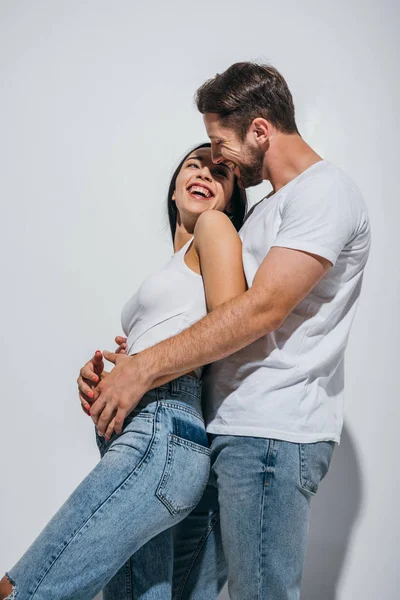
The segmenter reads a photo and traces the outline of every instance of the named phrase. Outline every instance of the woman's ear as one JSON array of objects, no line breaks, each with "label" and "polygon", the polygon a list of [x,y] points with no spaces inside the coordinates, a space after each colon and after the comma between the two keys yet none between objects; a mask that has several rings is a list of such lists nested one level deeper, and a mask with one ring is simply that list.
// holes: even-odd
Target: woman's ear
[{"label": "woman's ear", "polygon": [[176,199],[175,195],[175,191],[174,191],[171,198],[172,201],[175,201]]}]

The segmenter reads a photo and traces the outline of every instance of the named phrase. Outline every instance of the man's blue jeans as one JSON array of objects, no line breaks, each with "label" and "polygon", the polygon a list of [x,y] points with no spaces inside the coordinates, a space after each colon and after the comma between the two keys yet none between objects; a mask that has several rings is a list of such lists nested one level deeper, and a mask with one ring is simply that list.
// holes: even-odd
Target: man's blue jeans
[{"label": "man's blue jeans", "polygon": [[[98,441],[103,458],[72,494],[8,575],[15,588],[11,596],[17,600],[90,600],[105,586],[104,597],[122,600],[134,598],[165,600],[171,597],[173,547],[172,526],[187,516],[200,500],[208,480],[210,464],[210,453],[201,410],[201,382],[190,376],[184,376],[145,394],[138,407],[125,421],[122,433],[107,443],[100,437]],[[152,574],[150,590],[137,565],[148,564]],[[135,562],[135,553],[139,550],[140,564]]]},{"label": "man's blue jeans", "polygon": [[215,600],[227,579],[231,600],[299,600],[309,523],[310,501],[317,491],[320,481],[327,474],[335,443],[326,441],[309,444],[300,444],[270,439],[233,436],[211,435],[211,473],[209,483],[201,501],[188,517],[175,526],[174,600]]}]

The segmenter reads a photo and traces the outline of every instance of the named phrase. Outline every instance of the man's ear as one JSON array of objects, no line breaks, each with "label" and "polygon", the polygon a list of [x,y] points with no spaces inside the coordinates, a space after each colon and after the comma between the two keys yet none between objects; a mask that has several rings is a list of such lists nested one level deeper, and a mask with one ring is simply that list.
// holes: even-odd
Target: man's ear
[{"label": "man's ear", "polygon": [[261,117],[257,117],[259,118],[254,119],[250,126],[249,131],[255,136],[255,140],[260,144],[263,144],[267,142],[271,133],[271,126],[269,122],[265,119]]}]

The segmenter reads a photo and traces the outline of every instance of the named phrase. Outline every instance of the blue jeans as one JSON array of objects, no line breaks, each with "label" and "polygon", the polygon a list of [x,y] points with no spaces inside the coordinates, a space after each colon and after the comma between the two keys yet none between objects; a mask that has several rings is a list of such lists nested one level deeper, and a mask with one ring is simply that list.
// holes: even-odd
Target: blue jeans
[{"label": "blue jeans", "polygon": [[227,579],[231,600],[298,600],[306,548],[311,498],[316,494],[319,484],[328,470],[335,442],[319,442],[311,444],[301,444],[269,439],[234,436],[212,435],[210,440],[211,454],[211,470],[209,483],[201,501],[188,517],[175,526],[174,600],[215,600]]},{"label": "blue jeans", "polygon": [[[8,575],[15,588],[12,597],[23,600],[91,600],[103,587],[105,598],[168,599],[171,595],[173,548],[172,527],[190,513],[201,498],[208,481],[210,465],[210,453],[201,410],[201,383],[192,376],[184,376],[146,393],[137,408],[126,419],[122,433],[112,437],[108,444],[102,437],[97,439],[103,457],[98,464],[76,489]],[[131,575],[136,566],[135,557],[138,550],[142,560],[151,561],[148,552],[152,553],[152,569],[151,596],[147,596],[147,578],[140,580],[140,568],[134,581]]]}]

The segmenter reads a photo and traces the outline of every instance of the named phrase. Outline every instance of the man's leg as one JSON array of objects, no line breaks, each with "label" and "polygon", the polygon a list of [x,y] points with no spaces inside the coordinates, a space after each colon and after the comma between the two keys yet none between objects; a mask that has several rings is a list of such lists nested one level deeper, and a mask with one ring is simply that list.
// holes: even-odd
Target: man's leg
[{"label": "man's leg", "polygon": [[[210,481],[200,502],[190,515],[174,527],[174,565],[173,588],[173,600],[215,600],[226,581],[227,575],[226,566],[222,548],[220,521],[217,490],[212,467],[211,469]],[[211,462],[215,459],[211,444]]]},{"label": "man's leg", "polygon": [[315,444],[298,444],[275,440],[234,436],[214,436],[213,449],[218,457],[213,466],[214,475],[218,484],[218,494],[223,547],[228,567],[228,584],[231,600],[298,600],[300,596],[300,587],[305,555],[309,522],[310,500],[328,469],[334,446],[334,442],[319,442]]},{"label": "man's leg", "polygon": [[171,600],[171,595],[173,543],[172,536],[172,527],[162,532],[147,542],[134,554],[128,560],[107,584],[102,591],[104,600]]}]

